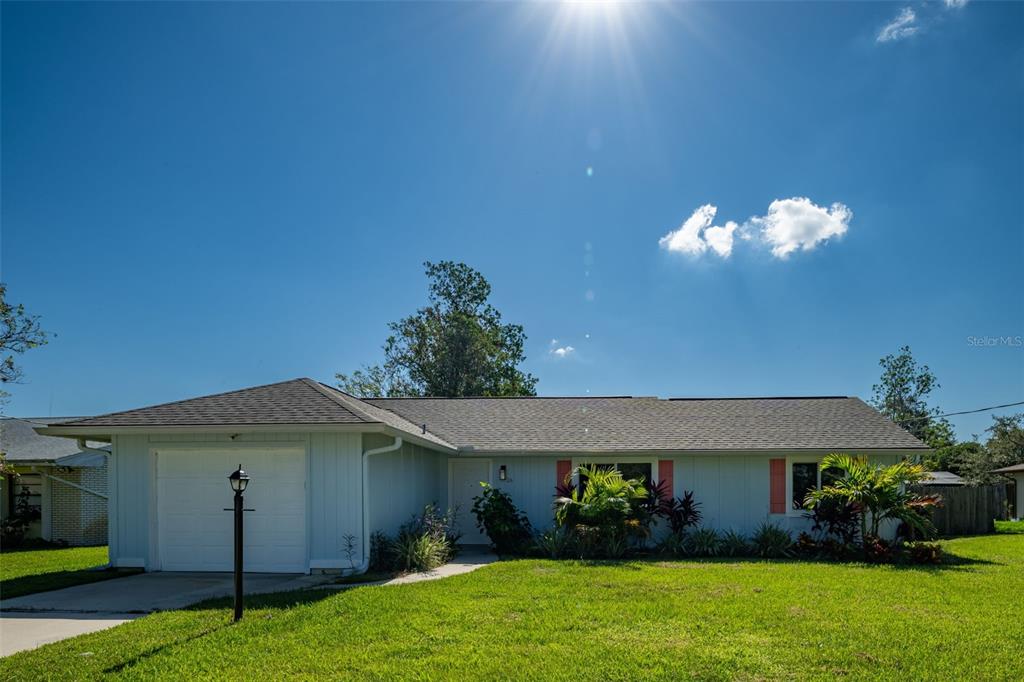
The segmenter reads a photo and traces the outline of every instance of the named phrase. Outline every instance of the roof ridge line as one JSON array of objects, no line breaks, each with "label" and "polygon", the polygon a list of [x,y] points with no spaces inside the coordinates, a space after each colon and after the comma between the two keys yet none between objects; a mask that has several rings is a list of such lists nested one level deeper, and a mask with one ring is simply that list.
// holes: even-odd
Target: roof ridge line
[{"label": "roof ridge line", "polygon": [[225,391],[212,394],[164,402],[126,410],[114,411],[86,417],[80,417],[72,421],[60,425],[62,426],[74,426],[77,422],[136,412],[144,410],[169,406],[202,399],[213,398],[263,388],[291,383],[304,380],[304,377],[292,379]]},{"label": "roof ridge line", "polygon": [[[299,380],[309,387],[313,389],[320,395],[334,404],[343,408],[362,420],[365,423],[381,423],[379,419],[375,419],[366,411],[356,405],[349,405],[331,393],[326,385],[313,379],[305,377]],[[363,402],[353,396],[345,395],[357,401]]]},{"label": "roof ridge line", "polygon": [[[391,415],[402,423],[408,425],[409,432],[415,434],[417,430],[422,429],[422,426],[416,424],[405,417],[391,410],[371,404],[362,399],[352,395],[342,390],[314,380],[307,380],[314,383],[316,388],[323,394],[339,404],[344,405],[335,394],[338,394],[357,403],[363,404],[370,408],[383,411]],[[455,445],[451,443],[437,434],[426,430],[430,435],[453,449],[458,449]],[[371,423],[379,423],[390,426],[379,419],[375,419],[367,411],[366,416],[374,421]]]}]

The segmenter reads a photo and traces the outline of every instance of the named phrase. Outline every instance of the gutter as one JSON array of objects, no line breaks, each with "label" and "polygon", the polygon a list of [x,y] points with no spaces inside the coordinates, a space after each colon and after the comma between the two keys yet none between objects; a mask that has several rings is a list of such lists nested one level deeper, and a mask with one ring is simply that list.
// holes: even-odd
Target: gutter
[{"label": "gutter", "polygon": [[400,449],[403,445],[403,437],[395,436],[394,442],[390,445],[364,451],[361,457],[362,501],[362,559],[359,565],[354,570],[352,574],[363,574],[368,570],[370,558],[370,530],[368,484],[368,460],[370,456],[392,452]]},{"label": "gutter", "polygon": [[85,438],[77,438],[77,445],[81,451],[104,456],[106,458],[110,456],[110,451],[89,447]]}]

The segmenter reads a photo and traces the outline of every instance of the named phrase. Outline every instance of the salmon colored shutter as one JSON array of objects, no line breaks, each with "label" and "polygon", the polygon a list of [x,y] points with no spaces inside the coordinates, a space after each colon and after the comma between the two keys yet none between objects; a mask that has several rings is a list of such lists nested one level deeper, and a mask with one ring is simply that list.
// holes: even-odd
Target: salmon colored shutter
[{"label": "salmon colored shutter", "polygon": [[570,474],[572,469],[571,460],[558,460],[556,463],[556,487],[562,485]]},{"label": "salmon colored shutter", "polygon": [[784,514],[786,511],[785,494],[786,489],[785,474],[785,459],[770,459],[770,513],[775,514]]},{"label": "salmon colored shutter", "polygon": [[674,460],[658,460],[658,480],[659,484],[665,483],[667,495],[671,498],[674,497]]}]

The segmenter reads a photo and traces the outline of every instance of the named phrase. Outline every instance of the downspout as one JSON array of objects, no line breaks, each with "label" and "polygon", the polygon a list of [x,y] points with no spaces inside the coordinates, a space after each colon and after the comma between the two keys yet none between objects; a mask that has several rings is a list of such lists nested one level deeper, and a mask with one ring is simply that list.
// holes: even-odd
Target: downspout
[{"label": "downspout", "polygon": [[370,531],[368,483],[368,460],[370,456],[392,452],[400,449],[403,445],[403,438],[396,436],[394,442],[388,446],[367,450],[362,453],[361,460],[362,494],[362,524],[363,528],[362,539],[362,559],[359,565],[352,574],[362,574],[368,570],[370,558]]}]

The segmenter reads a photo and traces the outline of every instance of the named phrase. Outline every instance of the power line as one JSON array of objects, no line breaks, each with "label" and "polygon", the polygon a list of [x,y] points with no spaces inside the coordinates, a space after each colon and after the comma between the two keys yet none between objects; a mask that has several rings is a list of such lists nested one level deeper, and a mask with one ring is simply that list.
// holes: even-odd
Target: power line
[{"label": "power line", "polygon": [[905,424],[915,422],[960,415],[970,414],[982,412],[1009,407],[1024,405],[1024,401],[980,408],[937,415],[929,415],[921,417],[899,421],[898,424]]}]

